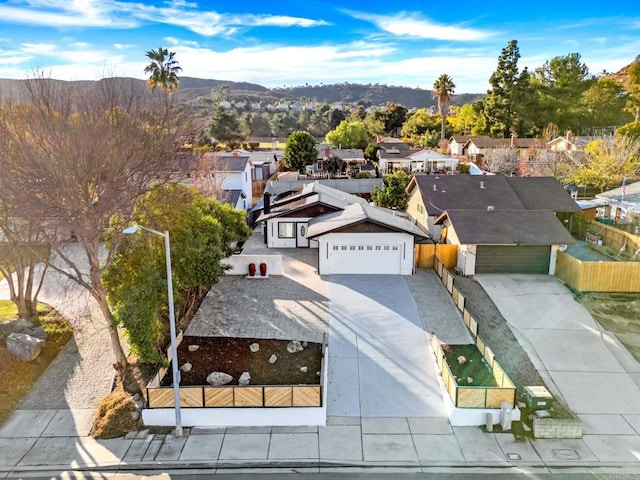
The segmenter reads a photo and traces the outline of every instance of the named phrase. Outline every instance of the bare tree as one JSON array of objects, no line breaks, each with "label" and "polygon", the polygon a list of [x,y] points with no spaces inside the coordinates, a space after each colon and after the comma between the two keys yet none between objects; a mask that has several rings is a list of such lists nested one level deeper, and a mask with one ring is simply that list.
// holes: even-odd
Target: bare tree
[{"label": "bare tree", "polygon": [[9,213],[0,199],[0,272],[8,282],[10,300],[17,306],[19,318],[30,319],[37,316],[37,309],[38,297],[47,268],[39,269],[36,266],[48,257],[48,246],[43,240],[40,227],[42,222],[32,218],[27,218],[18,212]]},{"label": "bare tree", "polygon": [[[117,326],[108,303],[102,273],[111,263],[119,242],[121,231],[130,217],[135,201],[155,183],[167,181],[173,171],[173,160],[181,138],[174,116],[161,107],[145,104],[145,96],[135,88],[135,83],[120,79],[107,79],[87,84],[60,82],[39,76],[24,82],[24,89],[21,96],[12,100],[0,113],[0,188],[3,204],[28,210],[30,217],[46,220],[52,227],[40,231],[61,264],[50,263],[50,267],[87,290],[98,304],[109,333],[115,358],[115,367],[126,375],[127,360],[120,341]],[[64,242],[72,234],[78,240],[86,257],[90,271],[83,271],[64,249]],[[102,255],[104,233],[110,228],[112,233],[111,250]]]},{"label": "bare tree", "polygon": [[490,149],[483,160],[483,165],[485,169],[491,172],[509,175],[517,171],[518,164],[517,151],[512,148],[496,148],[494,149]]}]

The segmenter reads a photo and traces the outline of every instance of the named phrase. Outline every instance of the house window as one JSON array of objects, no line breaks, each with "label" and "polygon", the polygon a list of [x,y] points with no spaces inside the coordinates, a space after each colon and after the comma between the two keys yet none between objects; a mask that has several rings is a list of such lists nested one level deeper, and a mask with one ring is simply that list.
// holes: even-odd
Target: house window
[{"label": "house window", "polygon": [[347,250],[347,246],[343,246],[345,245],[341,246],[341,250]]},{"label": "house window", "polygon": [[364,250],[364,246],[360,245],[362,246],[358,246],[358,250]]},{"label": "house window", "polygon": [[339,249],[339,247],[335,245],[331,248],[335,251]]},{"label": "house window", "polygon": [[369,251],[373,249],[373,247],[372,246],[368,246],[365,248]]},{"label": "house window", "polygon": [[278,225],[278,234],[279,238],[295,238],[295,224],[292,222],[279,222]]},{"label": "house window", "polygon": [[382,250],[381,249],[381,247],[382,246],[379,245],[375,246],[375,250],[378,251]]}]

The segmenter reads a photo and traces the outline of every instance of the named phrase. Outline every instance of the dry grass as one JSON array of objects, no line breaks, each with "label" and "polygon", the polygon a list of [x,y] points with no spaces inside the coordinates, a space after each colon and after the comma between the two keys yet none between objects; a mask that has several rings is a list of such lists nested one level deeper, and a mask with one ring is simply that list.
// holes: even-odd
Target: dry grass
[{"label": "dry grass", "polygon": [[[10,355],[4,346],[0,344],[0,425],[4,422],[12,413],[19,403],[29,392],[36,381],[72,337],[72,332],[67,321],[54,310],[49,307],[42,305],[38,321],[43,325],[49,336],[45,347],[40,355],[34,360],[30,362],[24,362]],[[0,311],[4,314],[11,311],[11,307],[6,305],[7,301],[0,301]]]},{"label": "dry grass", "polygon": [[131,396],[121,389],[117,389],[102,399],[98,407],[91,434],[94,438],[105,439],[123,437],[127,432],[138,430],[141,425],[141,420],[132,418],[132,414],[136,411],[136,406]]}]

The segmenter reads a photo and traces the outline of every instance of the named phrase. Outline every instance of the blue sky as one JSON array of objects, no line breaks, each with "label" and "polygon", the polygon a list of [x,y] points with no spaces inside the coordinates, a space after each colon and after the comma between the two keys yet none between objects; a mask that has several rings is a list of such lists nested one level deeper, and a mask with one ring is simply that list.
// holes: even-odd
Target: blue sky
[{"label": "blue sky", "polygon": [[0,0],[0,78],[25,78],[38,67],[55,78],[93,80],[109,75],[144,78],[145,51],[163,46],[175,52],[184,76],[250,82],[272,87],[327,83],[374,83],[429,88],[441,73],[450,74],[456,85],[456,93],[484,93],[501,51],[511,39],[517,39],[522,57],[519,66],[534,69],[555,56],[578,52],[592,73],[613,72],[630,63],[640,52],[640,2],[630,0],[590,1],[550,1],[524,2],[499,0],[440,2],[427,1],[314,1],[296,0],[194,1],[182,0],[147,2],[116,0]]}]

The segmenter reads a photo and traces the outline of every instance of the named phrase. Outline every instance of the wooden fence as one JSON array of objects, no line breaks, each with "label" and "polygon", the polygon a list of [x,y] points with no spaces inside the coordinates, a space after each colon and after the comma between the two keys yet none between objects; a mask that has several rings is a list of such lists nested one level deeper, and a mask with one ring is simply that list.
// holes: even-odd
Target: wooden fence
[{"label": "wooden fence", "polygon": [[[322,387],[313,385],[279,386],[252,386],[221,386],[217,387],[205,386],[181,386],[179,391],[180,407],[205,408],[269,407],[322,407]],[[147,396],[148,408],[174,408],[174,394],[173,387],[150,386],[147,389]]]},{"label": "wooden fence", "polygon": [[415,246],[415,262],[417,267],[424,268],[434,268],[436,258],[448,268],[452,268],[456,266],[457,262],[457,245],[447,244],[419,244]]},{"label": "wooden fence", "polygon": [[615,227],[607,225],[597,221],[579,217],[576,217],[577,221],[573,224],[572,234],[579,239],[584,240],[588,233],[598,233],[602,241],[603,245],[611,247],[615,251],[619,251],[624,244],[625,248],[624,254],[631,256],[634,252],[640,248],[640,237]]},{"label": "wooden fence", "polygon": [[508,402],[513,408],[516,398],[516,390],[515,386],[496,360],[492,351],[476,336],[476,345],[486,360],[497,386],[459,386],[447,362],[442,348],[436,336],[431,335],[431,344],[436,356],[437,363],[442,373],[443,382],[455,407],[463,408],[501,408],[503,402]]},{"label": "wooden fence", "polygon": [[582,261],[564,252],[558,252],[556,266],[555,275],[573,289],[582,292],[640,292],[640,262],[594,261]]}]

